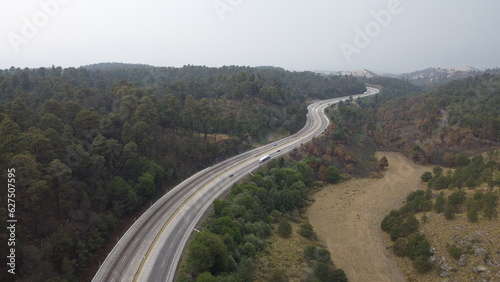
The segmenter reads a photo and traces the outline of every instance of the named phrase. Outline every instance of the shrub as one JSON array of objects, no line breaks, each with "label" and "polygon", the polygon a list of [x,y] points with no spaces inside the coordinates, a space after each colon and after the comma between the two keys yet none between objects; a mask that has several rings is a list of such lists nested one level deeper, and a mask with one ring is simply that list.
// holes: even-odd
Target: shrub
[{"label": "shrub", "polygon": [[331,273],[330,266],[329,268],[328,264],[321,262],[317,262],[314,266],[314,274],[322,281],[330,281],[330,277]]},{"label": "shrub", "polygon": [[217,278],[213,276],[210,272],[204,272],[198,276],[196,280],[196,282],[217,282],[218,280]]},{"label": "shrub", "polygon": [[461,248],[456,246],[457,245],[452,245],[448,247],[448,252],[454,259],[459,260],[461,256],[464,252]]},{"label": "shrub", "polygon": [[[328,264],[321,262],[319,262],[314,265],[314,272],[315,276],[321,280],[319,281],[332,282],[346,282],[348,281],[347,277],[345,273],[342,269],[331,269],[331,268]],[[312,280],[315,281],[317,280]]]},{"label": "shrub", "polygon": [[455,210],[451,204],[447,203],[446,203],[444,207],[444,214],[445,218],[449,220],[454,219],[455,215]]},{"label": "shrub", "polygon": [[403,235],[403,225],[401,224],[397,224],[393,225],[389,233],[390,237],[392,241],[396,241],[397,239]]},{"label": "shrub", "polygon": [[433,172],[435,176],[437,176],[441,175],[443,171],[442,167],[438,166],[437,166],[433,168]]},{"label": "shrub", "polygon": [[242,250],[244,254],[248,256],[249,257],[251,257],[255,255],[257,250],[253,243],[249,243],[251,242],[246,242],[243,246]]},{"label": "shrub", "polygon": [[421,219],[425,224],[429,218],[428,216],[424,214],[421,218]]},{"label": "shrub", "polygon": [[450,203],[454,208],[455,213],[458,212],[459,209],[462,204],[465,203],[466,199],[466,195],[465,191],[461,190],[459,190],[455,192],[448,196],[448,203]]},{"label": "shrub", "polygon": [[448,187],[449,185],[448,179],[444,176],[440,174],[441,175],[439,175],[432,179],[432,184],[430,181],[428,186],[430,185],[432,187],[429,187],[437,190],[443,189]]},{"label": "shrub", "polygon": [[411,213],[415,213],[423,211],[428,211],[432,209],[432,202],[428,198],[427,191],[418,190],[410,193],[406,198],[407,202],[400,210],[402,214]]},{"label": "shrub", "polygon": [[289,280],[287,276],[286,271],[282,270],[277,270],[275,271],[274,271],[272,276],[270,280],[268,281],[273,282],[288,282]]},{"label": "shrub", "polygon": [[405,219],[405,221],[403,225],[403,233],[406,235],[408,235],[418,230],[419,224],[419,222],[413,214],[409,214]]},{"label": "shrub", "polygon": [[306,221],[307,222],[302,223],[299,228],[298,233],[303,236],[310,239],[316,239],[316,234],[313,229],[313,227],[310,223]]},{"label": "shrub", "polygon": [[405,250],[406,255],[408,255],[413,261],[417,258],[422,256],[427,258],[431,255],[430,246],[430,245],[425,236],[418,233],[413,233],[413,234],[409,236],[407,242]]},{"label": "shrub", "polygon": [[332,183],[335,183],[339,182],[340,178],[340,173],[336,167],[334,166],[330,166],[327,168],[328,180],[328,181]]},{"label": "shrub", "polygon": [[403,238],[399,238],[394,242],[393,247],[393,253],[400,257],[404,257],[406,254],[406,245],[407,243],[405,239]]},{"label": "shrub", "polygon": [[314,246],[307,246],[304,251],[304,254],[307,259],[311,260],[315,259],[316,255],[317,248]]},{"label": "shrub", "polygon": [[238,281],[247,282],[249,282],[253,281],[254,267],[252,260],[243,258],[245,259],[242,259],[239,265],[237,272]]},{"label": "shrub", "polygon": [[284,238],[288,238],[291,235],[292,231],[292,227],[290,223],[285,219],[282,219],[279,224],[278,226],[278,230],[277,231],[278,235]]},{"label": "shrub", "polygon": [[390,232],[392,228],[393,225],[397,224],[401,224],[403,220],[399,211],[395,210],[391,210],[391,212],[387,215],[384,218],[381,223],[381,227],[384,232]]},{"label": "shrub", "polygon": [[455,155],[455,161],[454,159],[455,165],[455,166],[462,167],[463,167],[467,166],[470,162],[469,158],[463,153],[462,153]]},{"label": "shrub", "polygon": [[474,200],[476,199],[469,198],[466,202],[466,204],[467,216],[470,222],[476,222],[479,220],[478,213],[480,211],[481,207],[481,202],[478,200]]},{"label": "shrub", "polygon": [[412,265],[416,270],[417,272],[421,273],[425,273],[431,270],[433,266],[429,261],[428,257],[422,256],[420,256],[415,259],[415,260],[412,264]]},{"label": "shrub", "polygon": [[348,282],[348,279],[343,269],[339,268],[332,270],[332,274],[331,276],[332,280],[330,281],[335,282]]},{"label": "shrub", "polygon": [[389,166],[388,159],[387,160],[386,156],[384,156],[379,160],[378,165],[378,166],[380,169],[384,169]]},{"label": "shrub", "polygon": [[482,198],[482,201],[484,206],[483,215],[490,220],[494,218],[498,217],[497,204],[498,200],[498,196],[491,192],[487,192]]},{"label": "shrub", "polygon": [[444,208],[446,203],[446,200],[443,193],[440,193],[437,197],[435,202],[434,205],[434,210],[438,213],[442,213],[444,212]]},{"label": "shrub", "polygon": [[324,262],[326,263],[331,261],[330,254],[328,250],[324,249],[319,249],[317,250],[316,259],[320,262]]}]

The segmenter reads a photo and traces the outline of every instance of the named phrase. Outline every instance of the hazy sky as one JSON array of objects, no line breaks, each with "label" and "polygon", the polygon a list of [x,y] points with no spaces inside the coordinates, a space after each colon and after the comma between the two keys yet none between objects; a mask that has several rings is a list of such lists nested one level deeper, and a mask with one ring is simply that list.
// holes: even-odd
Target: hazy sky
[{"label": "hazy sky", "polygon": [[279,66],[291,70],[349,70],[366,69],[382,72],[405,72],[431,67],[448,67],[473,66],[481,69],[500,67],[500,0],[309,0],[127,0],[0,0],[0,68],[52,66],[73,67],[102,62],[142,63],[157,66],[180,66],[188,64],[209,66],[238,65],[256,66],[265,65]]}]

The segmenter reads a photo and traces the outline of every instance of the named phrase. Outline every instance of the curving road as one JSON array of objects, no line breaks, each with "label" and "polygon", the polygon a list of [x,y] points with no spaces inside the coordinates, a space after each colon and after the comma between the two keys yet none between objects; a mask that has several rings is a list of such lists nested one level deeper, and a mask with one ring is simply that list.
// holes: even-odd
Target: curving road
[{"label": "curving road", "polygon": [[[289,151],[321,134],[329,126],[329,120],[323,113],[324,109],[333,104],[349,99],[349,96],[316,102],[308,106],[307,120],[305,126],[294,135],[280,140],[276,142],[244,153],[226,160],[199,172],[186,180],[168,192],[154,204],[131,226],[114,247],[98,270],[92,281],[174,281],[176,269],[183,250],[195,226],[214,199],[218,197],[225,192],[237,181],[260,166],[259,158],[266,155],[274,158]],[[353,98],[362,97],[377,94],[378,90],[369,86],[364,94],[352,95]]]}]

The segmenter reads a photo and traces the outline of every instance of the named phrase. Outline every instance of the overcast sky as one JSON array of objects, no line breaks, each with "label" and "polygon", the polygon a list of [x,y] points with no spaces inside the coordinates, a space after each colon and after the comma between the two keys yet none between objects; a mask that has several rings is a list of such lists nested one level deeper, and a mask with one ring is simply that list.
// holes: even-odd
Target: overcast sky
[{"label": "overcast sky", "polygon": [[235,65],[257,66],[266,65],[279,66],[289,70],[348,70],[367,69],[380,72],[406,72],[431,67],[450,67],[471,66],[482,69],[500,67],[500,0],[309,0],[110,0],[0,0],[0,68],[52,66],[73,67],[102,62],[142,63],[157,66],[182,66],[187,64],[212,66]]}]

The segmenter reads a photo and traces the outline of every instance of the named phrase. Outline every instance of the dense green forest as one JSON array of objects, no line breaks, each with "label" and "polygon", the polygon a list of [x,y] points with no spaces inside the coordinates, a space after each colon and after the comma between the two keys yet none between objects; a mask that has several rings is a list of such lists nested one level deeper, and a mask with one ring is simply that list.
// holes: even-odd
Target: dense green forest
[{"label": "dense green forest", "polygon": [[[269,162],[265,168],[260,168],[249,180],[234,186],[226,199],[215,200],[213,204],[214,210],[209,220],[204,223],[204,230],[196,234],[187,247],[186,255],[187,267],[180,275],[180,281],[253,281],[253,274],[255,269],[254,262],[267,248],[266,240],[273,231],[273,226],[277,226],[275,231],[282,237],[288,237],[293,230],[288,221],[302,222],[297,233],[314,241],[316,236],[310,223],[301,220],[300,213],[308,204],[311,191],[325,183],[319,179],[319,167],[315,165],[314,158],[297,161],[291,158],[280,157]],[[305,281],[324,281],[332,282],[348,281],[343,270],[335,268],[327,250],[311,246],[304,249],[304,259],[308,266],[313,269],[313,273],[304,276]],[[337,183],[340,179],[340,173],[336,167],[330,166],[327,171],[327,183]],[[288,281],[286,272],[272,273],[272,277],[281,278],[273,281]],[[214,280],[206,280],[209,276]]]},{"label": "dense green forest", "polygon": [[[142,65],[100,64],[79,68],[0,69],[0,166],[5,180],[8,168],[15,168],[18,228],[17,233],[18,267],[23,271],[16,277],[22,281],[59,281],[86,280],[92,275],[98,262],[132,219],[172,186],[198,170],[264,142],[289,134],[301,128],[305,122],[306,104],[312,100],[355,94],[366,91],[363,82],[380,85],[382,93],[373,97],[353,100],[339,104],[336,110],[328,110],[332,123],[324,135],[290,153],[290,159],[298,164],[283,174],[312,169],[314,175],[299,179],[306,186],[286,184],[286,180],[276,182],[266,193],[272,193],[273,202],[266,212],[292,213],[305,205],[303,196],[312,179],[327,182],[341,177],[366,176],[376,170],[377,160],[372,158],[374,150],[380,149],[401,151],[416,162],[454,166],[462,154],[469,156],[498,144],[500,127],[499,91],[500,79],[498,72],[487,72],[481,75],[451,82],[422,94],[423,89],[404,80],[380,77],[358,80],[351,76],[323,76],[309,72],[291,72],[271,67],[256,68],[232,66],[217,68],[190,66],[179,68],[161,68]],[[272,173],[263,171],[260,176],[264,179],[274,179]],[[443,179],[435,180],[431,174],[430,185],[439,185]],[[262,189],[272,184],[267,182],[254,184]],[[244,245],[251,241],[242,239],[237,242]],[[1,210],[2,218],[7,217],[6,210]],[[0,200],[6,202],[5,193]]]},{"label": "dense green forest", "polygon": [[[101,64],[85,67],[64,69],[59,67],[28,69],[13,68],[0,71],[0,163],[3,179],[7,179],[7,168],[14,168],[16,183],[17,255],[18,281],[64,281],[87,280],[94,272],[99,261],[130,221],[160,195],[187,176],[204,167],[250,148],[256,143],[265,142],[276,134],[289,134],[301,128],[305,121],[306,103],[311,100],[361,93],[366,89],[363,83],[350,76],[322,76],[309,72],[292,72],[270,67],[255,68],[234,66],[218,68],[187,66],[180,68],[159,68],[141,65]],[[1,209],[2,219],[6,218],[6,209]],[[2,202],[7,202],[5,193],[0,196]],[[6,231],[5,220],[1,220],[2,229]]]}]

